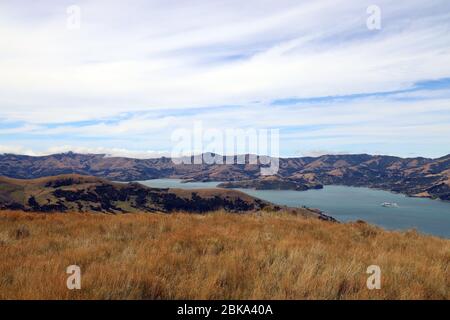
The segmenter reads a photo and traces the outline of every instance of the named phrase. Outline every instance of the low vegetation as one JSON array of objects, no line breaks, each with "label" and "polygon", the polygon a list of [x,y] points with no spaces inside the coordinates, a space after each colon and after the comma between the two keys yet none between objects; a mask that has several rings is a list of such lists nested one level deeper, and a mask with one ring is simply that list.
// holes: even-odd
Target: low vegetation
[{"label": "low vegetation", "polygon": [[[243,212],[265,208],[271,208],[275,211],[275,206],[269,203],[234,190],[200,189],[192,190],[160,188],[151,188],[138,183],[115,183],[102,178],[70,174],[34,179],[14,179],[0,176],[0,209],[4,209],[41,212],[92,212],[115,213],[170,212],[176,211],[193,212],[198,213],[219,210],[238,212]],[[302,210],[303,213],[318,216],[322,216],[312,211]]]},{"label": "low vegetation", "polygon": [[[362,222],[349,224],[334,223],[284,214],[261,213],[242,215],[219,212],[205,215],[171,214],[123,214],[119,215],[70,213],[62,214],[37,214],[3,210],[0,214],[0,299],[264,299],[450,299],[450,241],[413,232],[388,232]],[[68,290],[66,286],[66,268],[70,265],[81,266],[82,277],[81,290]],[[381,290],[367,290],[368,265],[379,265],[381,269]]]}]

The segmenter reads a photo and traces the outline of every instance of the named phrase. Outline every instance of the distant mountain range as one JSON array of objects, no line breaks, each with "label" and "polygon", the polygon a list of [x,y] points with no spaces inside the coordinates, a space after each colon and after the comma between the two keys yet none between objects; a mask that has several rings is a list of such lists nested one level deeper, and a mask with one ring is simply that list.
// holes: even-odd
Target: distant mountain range
[{"label": "distant mountain range", "polygon": [[137,159],[118,157],[107,157],[101,154],[78,154],[68,153],[37,157],[8,154],[0,155],[0,175],[15,178],[28,179],[72,173],[106,178],[115,181],[131,181],[161,178],[178,178],[199,181],[222,181],[227,182],[246,181],[247,186],[284,188],[291,188],[302,190],[333,184],[337,185],[360,186],[383,189],[406,194],[411,196],[435,198],[450,200],[450,155],[435,159],[418,157],[414,158],[404,158],[389,156],[360,154],[340,155],[326,155],[314,157],[279,158],[279,170],[275,179],[276,183],[272,179],[260,176],[260,165],[248,164],[248,154],[246,164],[176,164],[169,158],[164,157],[155,159]]}]

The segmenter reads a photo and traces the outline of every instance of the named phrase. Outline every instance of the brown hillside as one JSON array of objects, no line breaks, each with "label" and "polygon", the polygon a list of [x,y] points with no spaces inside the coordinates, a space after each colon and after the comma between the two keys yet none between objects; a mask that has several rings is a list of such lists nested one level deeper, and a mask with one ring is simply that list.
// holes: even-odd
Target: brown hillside
[{"label": "brown hillside", "polygon": [[[126,214],[122,215],[88,214],[32,214],[13,212],[0,212],[0,299],[450,299],[450,241],[413,232],[388,232],[364,223],[338,224],[283,214],[259,213],[239,216],[221,213],[202,215]],[[68,290],[66,286],[66,267],[74,264],[80,266],[82,275],[81,290]],[[381,290],[367,290],[367,266],[374,264],[381,267]]]},{"label": "brown hillside", "polygon": [[[414,196],[423,196],[445,200],[450,200],[450,189],[445,182],[449,177],[447,172],[450,168],[450,155],[435,159],[421,158],[403,158],[388,156],[358,154],[348,155],[326,155],[318,157],[284,158],[279,159],[280,169],[277,174],[281,178],[302,183],[312,182],[316,185],[320,184],[325,185],[333,184],[379,188]],[[160,178],[175,178],[190,179],[198,181],[238,181],[260,179],[260,165],[240,164],[229,165],[225,164],[175,164],[170,158],[148,159],[135,159],[115,157],[106,157],[100,154],[85,154],[65,153],[39,157],[34,157],[8,154],[0,155],[0,175],[17,178],[35,178],[73,173],[101,177],[116,181],[133,181]],[[315,181],[310,181],[313,176]]]},{"label": "brown hillside", "polygon": [[264,209],[269,210],[290,210],[302,215],[315,217],[326,220],[334,220],[316,210],[304,209],[290,209],[274,205],[241,192],[233,190],[219,189],[199,189],[193,190],[152,188],[136,183],[115,183],[101,178],[72,174],[25,180],[0,177],[0,209],[8,209],[39,212],[93,212],[116,213],[153,212],[164,212],[168,213],[178,211],[197,213],[219,210],[241,213]]}]

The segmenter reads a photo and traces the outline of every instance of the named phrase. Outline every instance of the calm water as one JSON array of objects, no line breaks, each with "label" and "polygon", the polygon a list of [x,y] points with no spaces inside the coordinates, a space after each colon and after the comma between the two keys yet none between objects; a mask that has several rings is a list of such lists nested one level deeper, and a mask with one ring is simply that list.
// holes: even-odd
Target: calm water
[{"label": "calm water", "polygon": [[[319,209],[341,221],[353,221],[359,219],[381,226],[387,229],[406,229],[415,228],[422,232],[450,238],[450,203],[435,200],[407,197],[403,195],[374,189],[339,186],[325,186],[323,190],[294,191],[266,190],[237,189],[248,194],[277,204],[295,207],[305,206]],[[156,180],[141,181],[141,183],[150,186],[163,188],[167,187],[192,189],[199,188],[215,188],[219,182],[205,182],[181,183],[181,180],[173,179],[154,179]],[[398,204],[399,208],[387,208],[379,205],[383,202],[394,202]]]}]

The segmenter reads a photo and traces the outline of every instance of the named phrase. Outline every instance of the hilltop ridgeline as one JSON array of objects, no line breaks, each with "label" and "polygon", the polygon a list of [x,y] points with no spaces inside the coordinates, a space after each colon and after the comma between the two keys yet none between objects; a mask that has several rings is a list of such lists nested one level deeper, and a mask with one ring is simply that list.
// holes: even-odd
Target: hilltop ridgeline
[{"label": "hilltop ridgeline", "polygon": [[248,163],[248,154],[245,164],[176,164],[169,158],[164,157],[155,159],[137,159],[118,157],[107,157],[101,154],[85,154],[66,153],[39,157],[7,154],[0,155],[0,175],[14,178],[29,179],[71,173],[101,177],[116,181],[130,181],[163,178],[176,178],[205,181],[240,182],[237,184],[258,188],[283,188],[304,190],[330,184],[378,188],[406,194],[411,196],[435,198],[450,200],[450,155],[435,159],[423,158],[403,158],[388,156],[360,154],[348,155],[327,155],[316,157],[280,158],[278,172],[275,181],[260,176],[260,165]]},{"label": "hilltop ridgeline", "polygon": [[335,220],[314,209],[297,209],[278,206],[234,190],[216,189],[200,189],[194,190],[150,188],[137,183],[114,183],[102,178],[71,174],[27,180],[4,178],[0,177],[0,209],[7,210],[17,210],[37,212],[87,212],[120,213],[154,212],[167,213],[175,212],[196,213],[202,213],[219,210],[235,213],[243,213],[261,210],[281,211],[288,210],[296,214],[327,220]]}]

